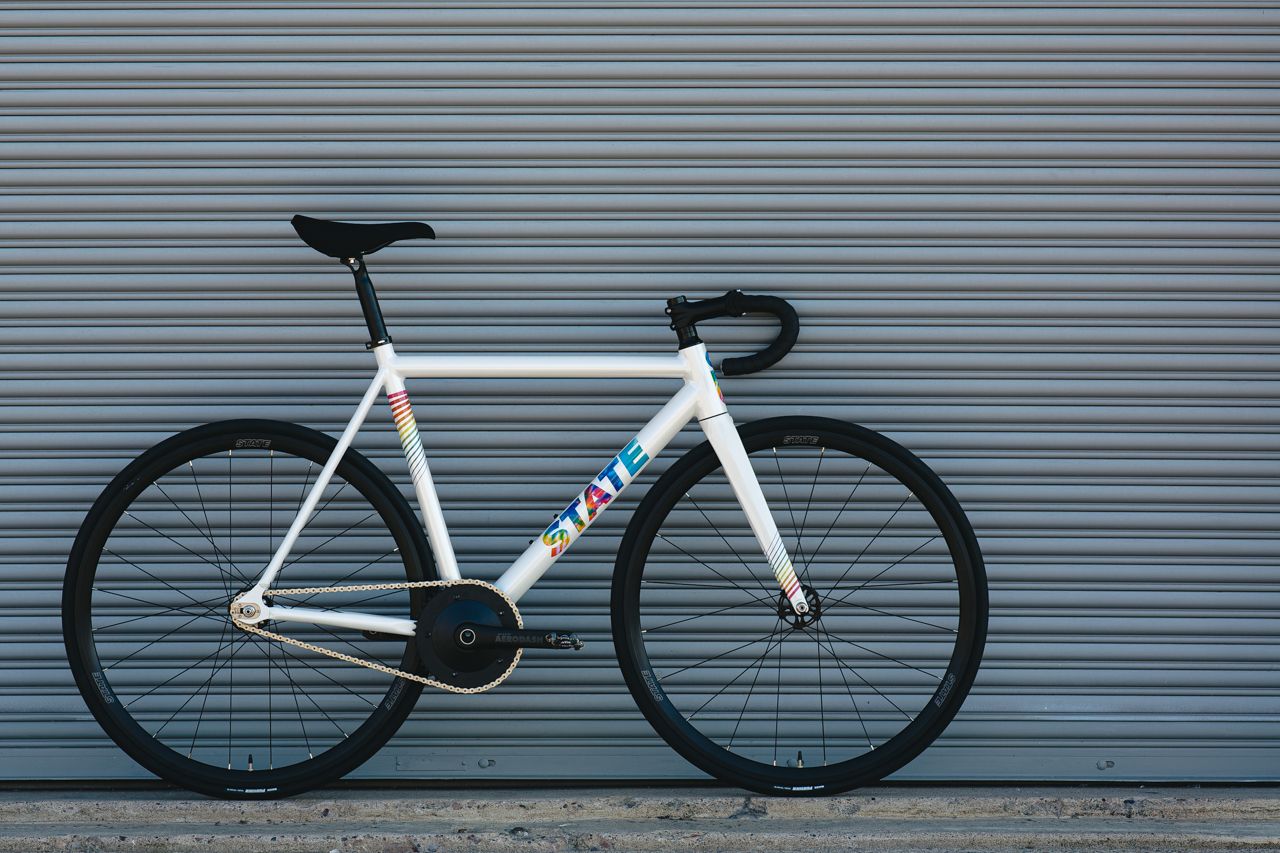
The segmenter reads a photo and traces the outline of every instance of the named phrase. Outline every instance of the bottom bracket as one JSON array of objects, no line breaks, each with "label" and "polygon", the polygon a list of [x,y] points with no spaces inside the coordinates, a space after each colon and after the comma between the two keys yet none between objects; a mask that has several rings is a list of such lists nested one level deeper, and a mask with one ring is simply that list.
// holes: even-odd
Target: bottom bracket
[{"label": "bottom bracket", "polygon": [[416,640],[418,653],[430,677],[455,687],[464,688],[482,687],[499,678],[507,671],[520,654],[518,649],[469,648],[459,644],[459,629],[466,624],[517,630],[521,624],[518,614],[502,595],[487,584],[463,582],[439,589],[427,602],[418,614]]}]

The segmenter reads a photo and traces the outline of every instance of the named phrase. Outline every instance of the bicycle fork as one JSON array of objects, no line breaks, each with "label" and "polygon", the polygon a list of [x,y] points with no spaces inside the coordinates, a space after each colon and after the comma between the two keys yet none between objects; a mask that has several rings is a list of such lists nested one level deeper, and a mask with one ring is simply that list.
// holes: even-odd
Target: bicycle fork
[{"label": "bicycle fork", "polygon": [[716,376],[707,356],[705,345],[698,344],[681,350],[682,357],[696,358],[705,363],[705,370],[695,374],[695,385],[699,385],[698,422],[717,455],[734,494],[746,516],[750,527],[781,589],[796,614],[806,614],[810,608],[803,589],[798,579],[785,544],[778,529],[734,422],[725,405]]}]

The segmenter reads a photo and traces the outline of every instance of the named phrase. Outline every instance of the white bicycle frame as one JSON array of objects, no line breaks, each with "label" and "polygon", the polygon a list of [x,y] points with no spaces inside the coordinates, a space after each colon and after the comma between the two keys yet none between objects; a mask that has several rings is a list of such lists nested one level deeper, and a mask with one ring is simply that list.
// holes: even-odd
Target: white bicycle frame
[{"label": "white bicycle frame", "polygon": [[718,457],[727,478],[781,590],[799,614],[809,608],[786,549],[726,405],[704,344],[687,345],[672,356],[526,355],[398,356],[389,342],[373,348],[379,369],[267,567],[252,589],[237,598],[238,620],[251,624],[267,620],[306,623],[413,637],[416,620],[363,613],[266,604],[271,588],[336,469],[384,389],[391,406],[440,578],[454,581],[462,578],[405,388],[407,378],[667,378],[683,380],[681,388],[507,569],[494,585],[515,602],[530,589],[686,424],[695,417]]}]

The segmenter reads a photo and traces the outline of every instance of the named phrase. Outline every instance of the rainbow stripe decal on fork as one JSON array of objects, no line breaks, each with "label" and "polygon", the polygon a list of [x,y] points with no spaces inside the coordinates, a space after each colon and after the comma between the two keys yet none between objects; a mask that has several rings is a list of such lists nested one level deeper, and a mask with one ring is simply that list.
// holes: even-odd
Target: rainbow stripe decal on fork
[{"label": "rainbow stripe decal on fork", "polygon": [[797,611],[802,613],[807,611],[807,601],[788,555],[781,537],[775,539],[773,547],[768,556],[768,560],[777,580],[785,595]]},{"label": "rainbow stripe decal on fork", "polygon": [[418,484],[425,468],[425,457],[412,408],[405,389],[387,394],[394,420],[414,483]]}]

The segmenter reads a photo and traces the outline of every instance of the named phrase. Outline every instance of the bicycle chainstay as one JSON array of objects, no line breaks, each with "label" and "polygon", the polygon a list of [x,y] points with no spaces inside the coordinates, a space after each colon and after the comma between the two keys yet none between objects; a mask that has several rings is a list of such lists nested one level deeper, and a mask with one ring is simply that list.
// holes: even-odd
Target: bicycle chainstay
[{"label": "bicycle chainstay", "polygon": [[[447,691],[462,694],[474,694],[486,691],[502,683],[514,670],[522,657],[523,649],[517,649],[510,666],[497,678],[482,686],[470,688],[457,687],[428,677],[407,672],[289,637],[242,622],[233,616],[233,623],[242,630],[269,639],[289,644],[312,652]],[[523,627],[522,619],[514,602],[503,592],[493,585],[483,581],[468,579],[457,580],[347,585],[336,587],[321,587],[278,589],[270,590],[268,596],[286,596],[309,595],[337,592],[357,592],[425,588],[441,589],[461,585],[476,585],[484,587],[500,595],[510,608],[515,617],[518,627]]]}]

